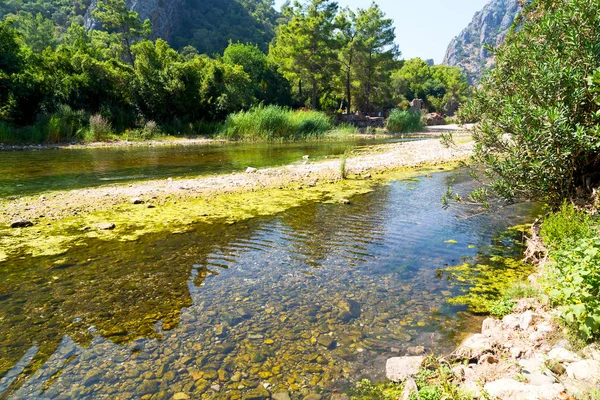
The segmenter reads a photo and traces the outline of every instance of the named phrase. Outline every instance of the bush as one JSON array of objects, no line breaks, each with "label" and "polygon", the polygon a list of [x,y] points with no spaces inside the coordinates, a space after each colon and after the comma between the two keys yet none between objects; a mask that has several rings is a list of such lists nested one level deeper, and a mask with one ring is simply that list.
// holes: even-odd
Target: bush
[{"label": "bush", "polygon": [[293,111],[289,109],[277,106],[259,106],[246,111],[237,112],[228,116],[222,129],[222,135],[228,138],[234,139],[257,140],[302,139],[319,137],[332,128],[331,119],[321,112],[307,111]]},{"label": "bush", "polygon": [[585,340],[589,340],[600,337],[600,237],[595,237],[579,239],[571,248],[563,249],[553,253],[546,284],[550,293],[550,297],[556,305],[560,306],[561,317],[571,326],[578,330]]},{"label": "bush", "polygon": [[464,120],[480,119],[473,136],[476,142],[475,160],[487,165],[486,174],[493,178],[492,189],[503,198],[509,200],[522,198],[539,200],[556,207],[575,194],[577,188],[588,190],[598,185],[600,176],[597,172],[600,167],[600,123],[598,87],[600,83],[600,2],[584,0],[534,0],[526,7],[508,35],[504,44],[495,50],[496,66],[483,80],[472,100],[463,108],[461,115]]},{"label": "bush", "polygon": [[552,249],[560,248],[570,241],[576,241],[583,238],[588,237],[593,233],[590,216],[584,212],[576,210],[572,204],[564,202],[559,212],[552,214],[546,218],[541,228],[540,234],[545,244]]},{"label": "bush", "polygon": [[36,130],[45,127],[44,141],[51,143],[56,143],[84,139],[84,130],[88,124],[87,114],[83,111],[74,111],[67,105],[60,105],[56,112],[46,116],[42,116],[36,124]]},{"label": "bush", "polygon": [[409,133],[423,131],[424,127],[421,114],[416,112],[398,110],[396,109],[391,112],[387,122],[387,126],[386,127],[389,132],[396,133]]},{"label": "bush", "polygon": [[109,121],[99,114],[95,114],[89,118],[89,131],[91,138],[95,141],[100,141],[104,139],[112,133],[112,126]]}]

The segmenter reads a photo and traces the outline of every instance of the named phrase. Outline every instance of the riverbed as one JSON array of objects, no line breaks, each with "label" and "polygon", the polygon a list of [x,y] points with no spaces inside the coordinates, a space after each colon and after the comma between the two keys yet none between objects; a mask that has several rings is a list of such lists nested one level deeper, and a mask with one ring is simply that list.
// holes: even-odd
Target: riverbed
[{"label": "riverbed", "polygon": [[[442,208],[441,198],[449,185],[463,194],[475,186],[464,169],[447,172],[418,172],[405,179],[391,179],[369,184],[369,190],[340,202],[310,197],[282,210],[230,220],[197,220],[183,230],[173,226],[126,241],[119,237],[87,237],[68,250],[48,255],[23,255],[0,262],[0,347],[0,397],[19,399],[44,398],[136,398],[169,399],[181,392],[193,398],[241,398],[286,392],[294,399],[313,393],[326,397],[346,391],[361,378],[382,379],[387,357],[416,353],[438,353],[451,349],[466,333],[480,329],[480,318],[454,300],[485,284],[485,279],[502,274],[505,265],[494,265],[495,254],[518,256],[519,233],[503,234],[508,227],[532,221],[536,210],[529,204],[521,204],[477,216],[462,207]],[[478,265],[487,262],[486,275],[452,273],[451,266]],[[528,274],[526,270],[510,270],[513,276]]]}]

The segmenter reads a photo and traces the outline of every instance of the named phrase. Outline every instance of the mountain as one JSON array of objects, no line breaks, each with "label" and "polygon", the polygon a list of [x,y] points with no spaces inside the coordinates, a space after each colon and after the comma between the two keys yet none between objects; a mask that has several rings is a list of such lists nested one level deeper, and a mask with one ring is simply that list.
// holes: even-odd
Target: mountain
[{"label": "mountain", "polygon": [[[194,46],[200,53],[207,54],[221,53],[227,46],[230,41],[256,43],[265,52],[274,34],[274,29],[281,15],[274,8],[274,0],[126,0],[126,4],[131,10],[136,11],[142,20],[149,19],[153,24],[155,38],[163,38],[175,48],[179,50],[188,45]],[[98,23],[91,17],[91,11],[96,7],[98,0],[0,0],[0,19],[8,14],[24,11],[34,14],[40,13],[45,17],[51,19],[58,25],[66,27],[72,22],[82,23],[88,28],[99,28]]]},{"label": "mountain", "polygon": [[476,13],[471,23],[456,37],[452,40],[447,50],[443,63],[445,65],[461,67],[466,72],[471,84],[477,83],[480,79],[483,72],[494,65],[493,55],[484,49],[484,45],[498,46],[503,42],[509,29],[512,25],[520,9],[519,0],[492,0],[480,11]]}]

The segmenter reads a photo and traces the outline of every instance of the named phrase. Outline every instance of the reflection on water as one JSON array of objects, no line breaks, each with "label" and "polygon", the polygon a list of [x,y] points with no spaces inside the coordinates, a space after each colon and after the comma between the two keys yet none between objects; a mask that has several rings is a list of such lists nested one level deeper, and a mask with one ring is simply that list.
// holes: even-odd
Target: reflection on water
[{"label": "reflection on water", "polygon": [[[331,393],[362,377],[381,378],[386,357],[407,353],[411,347],[424,346],[428,352],[449,350],[472,319],[463,306],[451,305],[446,300],[461,293],[465,286],[440,276],[439,269],[488,252],[496,232],[529,219],[530,207],[504,209],[499,214],[459,220],[455,211],[441,209],[440,200],[453,173],[439,173],[431,178],[395,182],[367,195],[354,197],[350,205],[309,203],[277,216],[257,218],[233,225],[198,225],[192,233],[148,236],[136,242],[90,242],[65,256],[12,261],[0,264],[0,272],[5,279],[0,283],[0,376],[4,397],[65,399],[70,398],[170,398],[181,391],[195,398],[237,398],[269,392],[289,391],[293,399],[314,392]],[[454,190],[466,190],[472,183],[464,178],[454,180]]]},{"label": "reflection on water", "polygon": [[94,148],[59,150],[54,149],[5,152],[0,152],[0,198],[32,194],[50,190],[60,190],[103,185],[119,182],[164,178],[171,176],[179,177],[210,174],[226,173],[243,170],[250,166],[259,168],[301,162],[304,155],[310,155],[311,160],[317,160],[326,156],[334,156],[344,153],[347,149],[402,140],[399,139],[376,140],[355,138],[348,140],[265,143],[218,143],[206,145],[174,146],[145,146],[106,148]]}]

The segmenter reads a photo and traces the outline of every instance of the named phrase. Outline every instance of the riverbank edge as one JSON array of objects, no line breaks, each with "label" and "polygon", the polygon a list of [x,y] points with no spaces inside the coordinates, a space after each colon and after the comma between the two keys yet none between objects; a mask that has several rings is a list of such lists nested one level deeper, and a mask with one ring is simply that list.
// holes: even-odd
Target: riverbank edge
[{"label": "riverbank edge", "polygon": [[[126,148],[141,147],[176,146],[188,146],[256,143],[270,143],[291,142],[288,140],[274,141],[262,141],[234,140],[225,138],[202,136],[166,136],[158,139],[134,141],[124,140],[89,142],[76,142],[29,144],[6,144],[0,143],[0,152],[12,151],[43,150],[58,149],[62,150],[96,148],[107,148],[122,147]],[[426,127],[425,131],[406,134],[396,134],[388,132],[347,134],[336,134],[335,130],[321,138],[309,139],[305,141],[336,141],[346,139],[382,140],[387,139],[417,139],[438,138],[445,134],[450,133],[457,135],[470,135],[472,126],[438,126]]]},{"label": "riverbank edge", "polygon": [[398,143],[371,146],[350,156],[346,161],[345,169],[348,179],[342,179],[340,171],[342,160],[336,159],[257,170],[250,168],[248,172],[180,179],[165,179],[66,191],[51,192],[9,200],[0,200],[0,263],[14,257],[32,257],[64,254],[74,246],[86,246],[86,240],[103,240],[136,241],[144,234],[159,232],[181,233],[193,228],[194,224],[219,222],[234,223],[249,218],[279,213],[308,201],[331,203],[344,203],[354,195],[371,192],[377,186],[395,180],[456,168],[459,162],[467,159],[471,154],[472,142],[467,142],[453,149],[445,148],[438,139]]},{"label": "riverbank edge", "polygon": [[[535,265],[535,271],[526,280],[515,284],[531,288],[535,295],[511,299],[516,303],[512,312],[502,318],[488,317],[483,321],[481,331],[466,338],[453,353],[442,357],[406,356],[389,359],[386,366],[386,374],[390,382],[400,382],[399,386],[393,383],[383,384],[378,390],[382,393],[391,393],[405,400],[419,392],[419,384],[431,379],[430,383],[458,399],[490,399],[511,400],[532,399],[549,400],[600,399],[600,346],[597,342],[586,346],[576,340],[560,322],[560,313],[557,307],[552,306],[541,284],[549,258],[548,252],[539,234],[539,221],[532,224],[527,242],[526,259]],[[411,365],[413,371],[397,376],[398,365]],[[442,377],[445,383],[438,381]]]}]

